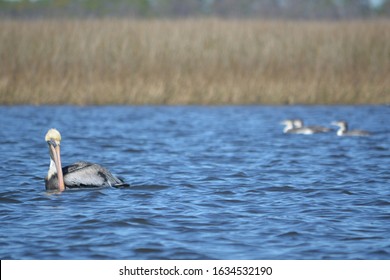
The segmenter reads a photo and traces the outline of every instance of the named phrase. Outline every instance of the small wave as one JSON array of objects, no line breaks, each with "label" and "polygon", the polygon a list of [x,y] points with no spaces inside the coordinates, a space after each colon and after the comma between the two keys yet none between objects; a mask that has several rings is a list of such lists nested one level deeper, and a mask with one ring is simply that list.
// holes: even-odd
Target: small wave
[{"label": "small wave", "polygon": [[362,206],[390,206],[390,201],[385,200],[381,199],[377,199],[379,200],[370,201],[362,203],[359,203],[355,205]]},{"label": "small wave", "polygon": [[132,184],[131,189],[136,190],[154,190],[152,191],[160,190],[164,190],[172,187],[173,186],[163,185],[156,185],[152,184],[150,185],[133,185]]},{"label": "small wave", "polygon": [[21,201],[14,199],[10,198],[0,197],[0,203],[8,204],[6,203],[13,204],[22,203]]},{"label": "small wave", "polygon": [[141,149],[136,149],[128,148],[122,151],[125,153],[140,153],[145,152],[145,151]]},{"label": "small wave", "polygon": [[163,252],[163,250],[155,248],[147,248],[139,247],[141,248],[137,248],[133,250],[137,253],[147,253],[145,254],[154,253],[159,253]]},{"label": "small wave", "polygon": [[246,173],[241,171],[242,172],[237,172],[230,175],[230,177],[235,178],[246,178],[248,177],[248,173],[247,175]]},{"label": "small wave", "polygon": [[298,232],[294,231],[288,231],[290,232],[283,233],[277,236],[280,237],[296,237],[300,235]]},{"label": "small wave", "polygon": [[349,237],[343,238],[340,240],[347,241],[356,241],[373,240],[382,240],[383,238],[372,236],[374,237],[366,236],[359,236],[355,237]]},{"label": "small wave", "polygon": [[294,192],[299,191],[298,189],[292,186],[291,186],[285,185],[287,186],[276,186],[264,188],[263,190],[273,192]]}]

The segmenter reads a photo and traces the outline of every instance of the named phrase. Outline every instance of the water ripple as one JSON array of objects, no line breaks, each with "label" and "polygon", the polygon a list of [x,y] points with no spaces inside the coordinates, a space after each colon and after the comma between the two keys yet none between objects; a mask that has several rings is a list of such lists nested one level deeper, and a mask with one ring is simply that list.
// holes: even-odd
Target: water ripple
[{"label": "water ripple", "polygon": [[[390,116],[389,108],[385,106],[338,107],[270,106],[204,107],[162,107],[156,106],[134,107],[111,106],[103,107],[82,107],[62,106],[48,107],[1,107],[0,160],[4,163],[0,167],[1,188],[0,195],[0,259],[390,259],[390,245],[388,237],[390,230],[390,191],[388,184],[390,177],[390,131],[382,125]],[[44,180],[49,164],[47,145],[42,139],[48,127],[57,127],[62,133],[62,160],[65,165],[81,160],[100,163],[130,183],[130,187],[67,191],[63,193],[49,193],[44,190]],[[373,136],[364,138],[337,137],[334,133],[315,135],[284,135],[279,122],[284,119],[300,116],[310,124],[327,124],[336,119],[348,118],[352,126],[373,131]],[[18,138],[13,137],[18,131],[26,131]]]}]

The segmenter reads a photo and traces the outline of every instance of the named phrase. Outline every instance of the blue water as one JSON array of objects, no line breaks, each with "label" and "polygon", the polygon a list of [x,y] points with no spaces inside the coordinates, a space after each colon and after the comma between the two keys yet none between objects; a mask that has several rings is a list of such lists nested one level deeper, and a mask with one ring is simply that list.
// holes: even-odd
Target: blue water
[{"label": "blue water", "polygon": [[[303,106],[163,107],[121,107],[22,106],[0,108],[0,259],[390,259],[390,106],[321,106],[307,107]],[[43,137],[50,127],[56,127],[62,134],[62,160],[64,165],[83,160],[100,163],[133,186],[127,189],[72,190],[59,194],[45,192],[44,180],[49,166],[49,152]],[[328,125],[332,120],[344,119],[349,121],[351,127],[368,130],[374,133],[369,137],[337,137],[335,133],[312,135],[284,135],[280,120],[297,117],[304,119],[307,124]]]}]

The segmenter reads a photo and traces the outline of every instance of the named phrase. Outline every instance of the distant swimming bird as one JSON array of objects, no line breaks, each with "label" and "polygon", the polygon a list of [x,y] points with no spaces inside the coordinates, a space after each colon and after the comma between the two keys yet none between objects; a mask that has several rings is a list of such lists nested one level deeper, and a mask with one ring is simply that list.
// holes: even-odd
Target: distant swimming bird
[{"label": "distant swimming bird", "polygon": [[371,135],[371,133],[367,131],[363,130],[348,130],[348,125],[346,121],[336,121],[331,123],[331,124],[339,127],[339,128],[336,134],[339,136],[366,136]]},{"label": "distant swimming bird", "polygon": [[296,127],[294,124],[294,120],[290,120],[288,119],[281,122],[281,124],[285,125],[285,128],[283,130],[284,133],[293,134],[307,134],[305,135],[313,134],[313,130],[309,129],[305,127]]},{"label": "distant swimming bird", "polygon": [[54,129],[50,129],[46,134],[45,139],[49,146],[50,158],[50,165],[47,176],[45,179],[45,184],[46,190],[53,190],[64,191],[65,189],[84,188],[97,188],[110,186],[115,187],[130,186],[122,180],[113,175],[105,168],[100,165],[87,162],[77,162],[71,165],[61,168],[60,147],[61,136],[58,130]]},{"label": "distant swimming bird", "polygon": [[316,133],[320,133],[329,132],[330,130],[331,129],[326,127],[320,126],[304,126],[303,122],[304,121],[300,119],[296,119],[292,121],[295,128],[305,128],[313,132],[312,133],[312,134]]}]

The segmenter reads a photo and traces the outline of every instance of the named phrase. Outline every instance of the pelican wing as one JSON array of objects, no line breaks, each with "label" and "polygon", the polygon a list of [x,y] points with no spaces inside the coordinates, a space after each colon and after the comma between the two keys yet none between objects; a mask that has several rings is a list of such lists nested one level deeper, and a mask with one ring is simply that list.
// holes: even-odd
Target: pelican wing
[{"label": "pelican wing", "polygon": [[112,186],[114,187],[127,185],[121,180],[110,173],[107,169],[100,165],[87,162],[77,162],[73,164],[65,167],[64,166],[63,170],[65,186],[68,188],[93,187],[105,187]]}]

